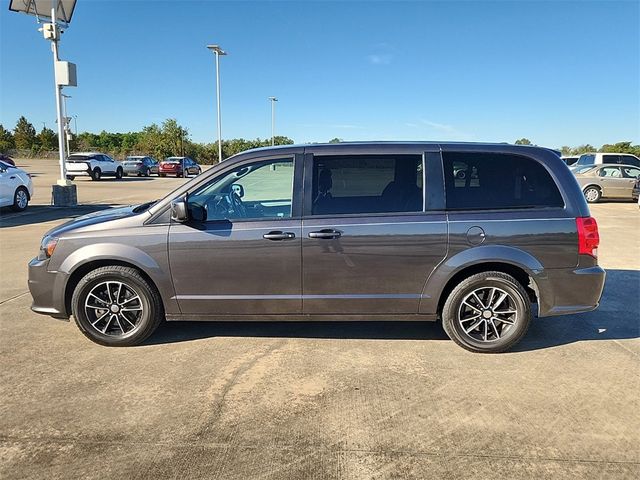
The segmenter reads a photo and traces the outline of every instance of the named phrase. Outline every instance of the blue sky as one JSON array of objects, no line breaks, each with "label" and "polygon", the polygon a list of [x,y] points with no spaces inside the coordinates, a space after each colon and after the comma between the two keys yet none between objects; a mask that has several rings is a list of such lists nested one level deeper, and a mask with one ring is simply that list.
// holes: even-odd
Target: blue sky
[{"label": "blue sky", "polygon": [[[188,128],[194,141],[216,141],[214,57],[204,45],[218,42],[230,55],[221,58],[223,137],[270,137],[270,95],[277,96],[276,134],[288,135],[297,142],[326,141],[336,136],[348,140],[427,140],[510,141],[525,137],[540,145],[551,146],[610,143],[625,140],[640,143],[640,1],[578,1],[318,2],[115,1],[79,0],[72,25],[63,35],[61,58],[78,64],[78,88],[67,88],[69,113],[77,115],[79,131],[131,131],[172,116]],[[11,128],[22,113],[39,129],[45,123],[53,128],[55,115],[51,53],[33,18],[8,11],[8,1],[3,0],[0,14],[0,123]]]}]

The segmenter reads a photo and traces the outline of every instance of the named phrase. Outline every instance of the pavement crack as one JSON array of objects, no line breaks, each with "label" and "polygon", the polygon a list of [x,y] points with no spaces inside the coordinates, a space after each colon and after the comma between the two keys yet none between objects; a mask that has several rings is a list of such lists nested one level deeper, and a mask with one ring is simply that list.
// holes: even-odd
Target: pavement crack
[{"label": "pavement crack", "polygon": [[0,301],[0,305],[11,301],[26,295],[29,294],[29,291],[27,291],[15,295],[7,299]]}]

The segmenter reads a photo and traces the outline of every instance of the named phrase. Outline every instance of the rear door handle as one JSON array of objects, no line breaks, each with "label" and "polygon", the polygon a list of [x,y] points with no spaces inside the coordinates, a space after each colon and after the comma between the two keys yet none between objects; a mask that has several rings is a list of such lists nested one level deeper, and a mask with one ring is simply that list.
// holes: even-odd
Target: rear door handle
[{"label": "rear door handle", "polygon": [[263,238],[269,240],[276,241],[293,239],[295,238],[295,234],[291,232],[273,231],[263,235]]},{"label": "rear door handle", "polygon": [[331,229],[324,229],[322,230],[308,233],[309,238],[322,239],[335,239],[341,237],[342,233],[339,231]]}]

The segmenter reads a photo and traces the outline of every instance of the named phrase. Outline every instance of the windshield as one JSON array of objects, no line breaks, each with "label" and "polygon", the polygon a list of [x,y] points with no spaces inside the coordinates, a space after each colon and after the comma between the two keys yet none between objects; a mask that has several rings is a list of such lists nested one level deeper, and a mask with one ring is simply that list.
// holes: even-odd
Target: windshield
[{"label": "windshield", "polygon": [[594,167],[594,165],[586,165],[588,166],[575,167],[577,168],[573,169],[574,173],[577,174],[581,174],[593,169]]},{"label": "windshield", "polygon": [[595,163],[595,155],[593,154],[585,154],[581,155],[577,162],[578,165],[591,165]]}]

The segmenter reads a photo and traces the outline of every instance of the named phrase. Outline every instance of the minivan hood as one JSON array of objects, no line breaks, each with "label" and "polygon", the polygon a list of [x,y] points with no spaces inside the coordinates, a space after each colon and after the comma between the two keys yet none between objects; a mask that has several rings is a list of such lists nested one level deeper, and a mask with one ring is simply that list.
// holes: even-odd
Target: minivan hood
[{"label": "minivan hood", "polygon": [[90,226],[128,217],[140,214],[133,211],[136,207],[136,205],[116,208],[109,208],[80,216],[51,229],[44,235],[59,236],[73,230],[79,230]]}]

